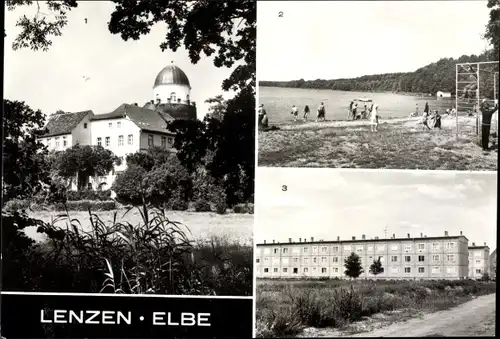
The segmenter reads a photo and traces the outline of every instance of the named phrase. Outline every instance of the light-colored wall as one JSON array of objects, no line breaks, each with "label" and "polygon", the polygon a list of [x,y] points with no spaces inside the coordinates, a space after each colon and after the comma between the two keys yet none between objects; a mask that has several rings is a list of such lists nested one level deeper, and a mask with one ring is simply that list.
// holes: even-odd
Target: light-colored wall
[{"label": "light-colored wall", "polygon": [[[369,266],[380,256],[385,271],[375,277],[377,278],[396,279],[457,279],[467,277],[467,247],[462,246],[468,242],[465,237],[453,238],[431,239],[422,238],[396,241],[376,241],[354,242],[344,241],[340,243],[316,243],[270,244],[257,246],[256,261],[257,277],[334,277],[345,278],[344,260],[353,252],[359,255],[365,272],[359,278],[375,278],[369,271]],[[269,272],[264,272],[266,267]],[[405,273],[405,268],[410,270]],[[409,262],[405,258],[409,256]]]},{"label": "light-colored wall", "polygon": [[140,148],[141,150],[145,150],[149,149],[148,140],[148,136],[151,135],[153,136],[153,146],[159,147],[163,147],[161,145],[161,138],[162,136],[166,137],[166,149],[172,149],[174,140],[175,134],[171,133],[165,133],[165,134],[146,131],[142,131],[140,137]]},{"label": "light-colored wall", "polygon": [[[71,134],[66,134],[64,135],[55,136],[47,137],[42,137],[38,139],[41,142],[45,145],[46,145],[49,151],[63,151],[68,148],[72,147],[73,143],[73,139]],[[64,140],[66,140],[66,147],[64,144]],[[56,145],[58,140],[58,148]]]},{"label": "light-colored wall", "polygon": [[484,248],[474,249],[469,249],[469,258],[468,256],[469,264],[469,277],[474,279],[478,279],[482,278],[484,273],[490,274],[490,257],[489,248],[488,247]]},{"label": "light-colored wall", "polygon": [[168,84],[163,84],[153,88],[153,98],[156,102],[157,98],[160,98],[161,103],[167,103],[169,98],[171,98],[171,94],[175,92],[176,99],[171,103],[176,103],[180,97],[182,104],[186,101],[190,95],[190,88],[184,85]]},{"label": "light-colored wall", "polygon": [[71,134],[72,134],[72,145],[80,144],[81,145],[90,145],[91,143],[91,123],[89,115],[87,115],[73,130]]}]

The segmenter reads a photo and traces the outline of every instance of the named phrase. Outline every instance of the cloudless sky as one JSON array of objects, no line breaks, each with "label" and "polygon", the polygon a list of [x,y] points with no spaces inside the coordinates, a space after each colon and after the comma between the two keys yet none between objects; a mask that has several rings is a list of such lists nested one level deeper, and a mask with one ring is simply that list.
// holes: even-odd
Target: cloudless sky
[{"label": "cloudless sky", "polygon": [[[489,11],[486,0],[470,1],[261,1],[257,7],[257,75],[259,80],[276,80],[274,81],[350,78],[364,75],[394,72],[409,72],[446,57],[458,58],[463,55],[480,54],[490,45],[481,38],[489,18]],[[280,10],[284,16],[279,17]]]},{"label": "cloudless sky", "polygon": [[[349,240],[354,236],[359,240],[364,233],[367,238],[384,237],[384,228],[387,227],[387,236],[406,237],[409,232],[411,237],[419,237],[421,233],[428,236],[444,236],[444,232],[448,230],[449,235],[459,235],[461,230],[469,240],[469,244],[483,245],[485,241],[492,252],[496,247],[496,198],[497,192],[496,173],[437,171],[386,171],[297,168],[261,168],[257,168],[256,202],[256,218],[254,234],[256,243],[277,241],[286,242],[291,238],[298,242],[299,238],[333,240],[340,236],[340,240]],[[282,191],[282,185],[287,185],[287,191]]]},{"label": "cloudless sky", "polygon": [[[5,37],[4,86],[4,95],[5,99],[24,101],[32,108],[41,110],[45,113],[52,113],[59,109],[71,112],[91,109],[97,114],[110,112],[123,103],[138,103],[141,107],[146,102],[153,99],[153,84],[158,73],[172,61],[184,71],[190,80],[191,88],[191,100],[196,102],[199,119],[203,118],[209,106],[203,102],[209,98],[223,93],[221,87],[222,81],[230,75],[232,69],[216,68],[213,64],[213,58],[202,57],[196,65],[191,64],[187,52],[182,46],[176,52],[168,51],[162,52],[159,46],[163,41],[167,31],[165,25],[154,25],[151,32],[136,41],[125,41],[118,35],[112,35],[106,26],[115,7],[113,3],[104,1],[84,2],[78,1],[78,7],[68,13],[68,25],[62,29],[62,36],[52,38],[53,44],[47,52],[25,49],[13,51],[11,46],[20,29],[15,26],[17,20],[23,13],[32,18],[37,11],[36,5],[20,7],[14,11],[6,11],[5,25],[7,37]],[[48,13],[43,4],[41,12]],[[224,97],[229,98],[233,94],[227,93]],[[84,76],[89,77],[89,81],[84,81]]]}]

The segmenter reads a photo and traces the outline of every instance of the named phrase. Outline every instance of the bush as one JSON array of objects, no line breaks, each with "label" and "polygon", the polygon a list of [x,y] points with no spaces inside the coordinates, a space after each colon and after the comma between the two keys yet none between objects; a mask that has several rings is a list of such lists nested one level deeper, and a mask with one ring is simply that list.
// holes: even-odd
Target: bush
[{"label": "bush", "polygon": [[74,211],[88,211],[89,209],[95,211],[109,211],[117,209],[116,202],[112,200],[108,201],[99,201],[83,200],[78,201],[69,201],[65,204],[58,203],[54,205],[56,211],[65,211],[66,209]]},{"label": "bush", "polygon": [[111,190],[96,191],[92,190],[81,190],[79,191],[69,191],[66,193],[67,199],[68,201],[91,200],[96,200],[103,201],[110,200],[111,194]]},{"label": "bush", "polygon": [[4,210],[9,213],[13,213],[22,211],[27,210],[30,206],[29,200],[13,199],[7,202],[4,207]]},{"label": "bush", "polygon": [[194,207],[196,212],[209,212],[211,211],[211,207],[209,203],[205,200],[200,198],[195,201]]},{"label": "bush", "polygon": [[252,203],[241,203],[233,206],[233,209],[234,213],[244,214],[246,213],[253,214],[254,212],[254,204]]}]

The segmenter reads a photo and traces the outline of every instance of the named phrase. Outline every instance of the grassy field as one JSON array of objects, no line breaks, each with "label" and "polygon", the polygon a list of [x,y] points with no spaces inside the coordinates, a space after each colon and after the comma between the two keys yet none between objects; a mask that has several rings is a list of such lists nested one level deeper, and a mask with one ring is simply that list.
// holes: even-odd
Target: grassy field
[{"label": "grassy field", "polygon": [[[212,237],[224,238],[231,242],[235,242],[244,245],[251,245],[253,233],[253,214],[219,214],[211,212],[168,211],[167,215],[170,220],[181,223],[189,229],[191,233],[190,237],[194,240],[206,240]],[[133,209],[125,215],[126,210],[122,209],[115,211],[99,211],[94,213],[107,224],[111,224],[116,211],[117,222],[122,221],[127,221],[134,225],[136,225],[142,222],[141,215],[137,209]],[[89,213],[81,211],[70,211],[70,218],[74,218],[79,220],[83,229],[88,231],[91,227]],[[38,211],[29,213],[31,217],[42,220],[46,222],[50,222],[58,216],[65,213],[50,211]],[[25,230],[27,235],[37,240],[44,240],[40,233],[36,233],[35,227],[31,227]],[[64,226],[68,220],[67,218],[56,223],[60,226]]]},{"label": "grassy field", "polygon": [[361,331],[354,325],[359,321],[369,318],[384,318],[385,322],[396,321],[423,313],[447,309],[470,300],[475,297],[496,292],[496,283],[466,280],[456,281],[373,281],[361,280],[352,282],[345,280],[309,280],[305,281],[279,280],[262,280],[257,280],[256,315],[257,337],[290,337],[314,335],[314,329],[325,328],[332,328],[351,333]]},{"label": "grassy field", "polygon": [[[473,132],[474,118],[460,117],[460,126],[467,126],[460,129],[459,139],[455,136],[456,131],[455,118],[443,118],[441,130],[424,130],[416,124],[418,119],[412,118],[382,120],[377,133],[372,133],[367,121],[335,121],[299,123],[292,125],[283,126],[280,130],[264,132],[259,132],[259,166],[300,167],[366,168],[438,170],[496,170],[498,153],[496,145],[489,153],[484,153],[478,143],[478,138]],[[491,138],[492,143],[497,138]]]}]

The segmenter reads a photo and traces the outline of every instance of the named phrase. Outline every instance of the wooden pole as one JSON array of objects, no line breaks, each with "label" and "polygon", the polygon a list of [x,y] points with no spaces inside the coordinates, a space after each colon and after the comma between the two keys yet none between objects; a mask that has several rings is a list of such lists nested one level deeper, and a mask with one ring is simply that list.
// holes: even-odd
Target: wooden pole
[{"label": "wooden pole", "polygon": [[458,95],[458,64],[456,64],[456,87],[455,100],[456,120],[456,139],[458,140],[459,127],[458,116]]}]

